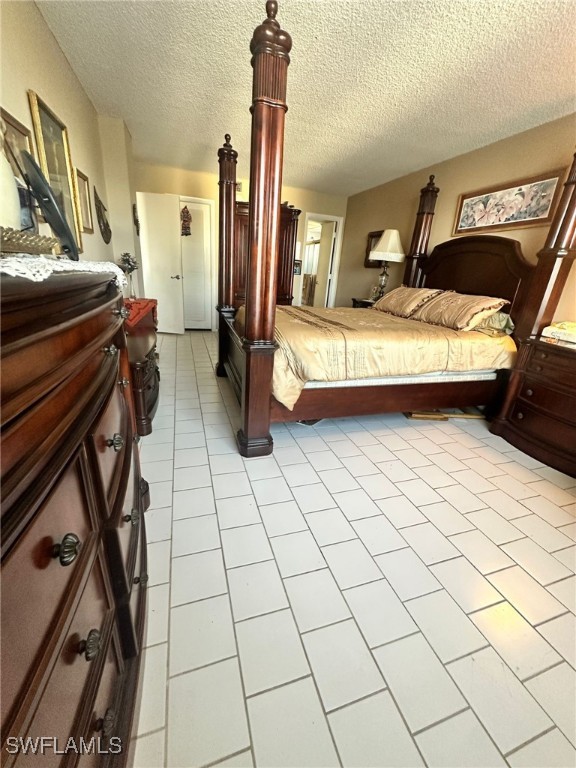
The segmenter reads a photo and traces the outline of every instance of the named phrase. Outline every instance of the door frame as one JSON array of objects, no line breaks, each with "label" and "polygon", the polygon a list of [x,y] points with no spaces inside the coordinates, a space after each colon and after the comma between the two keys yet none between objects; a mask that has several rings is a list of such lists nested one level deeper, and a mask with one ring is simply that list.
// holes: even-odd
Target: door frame
[{"label": "door frame", "polygon": [[305,248],[309,220],[321,222],[336,222],[336,235],[334,241],[333,258],[331,276],[328,282],[329,286],[325,300],[325,307],[333,307],[336,296],[343,237],[344,223],[345,217],[327,214],[321,214],[310,212],[306,212],[304,220],[304,236],[302,248]]},{"label": "door frame", "polygon": [[178,196],[181,204],[191,203],[204,204],[209,205],[210,215],[210,298],[212,308],[210,316],[210,324],[212,332],[218,330],[218,314],[216,309],[217,301],[217,289],[218,265],[216,245],[216,232],[215,201],[211,199],[194,197],[180,194]]}]

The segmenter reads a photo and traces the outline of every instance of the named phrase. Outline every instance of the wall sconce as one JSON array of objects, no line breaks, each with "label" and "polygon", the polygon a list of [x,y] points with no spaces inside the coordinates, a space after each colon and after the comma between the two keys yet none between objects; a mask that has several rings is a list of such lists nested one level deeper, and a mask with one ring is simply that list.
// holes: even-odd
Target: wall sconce
[{"label": "wall sconce", "polygon": [[382,271],[379,277],[378,285],[374,287],[372,294],[372,298],[377,299],[384,295],[387,285],[389,277],[388,266],[388,262],[404,262],[405,255],[400,238],[400,233],[396,230],[387,229],[383,233],[373,250],[370,251],[369,260],[382,262]]}]

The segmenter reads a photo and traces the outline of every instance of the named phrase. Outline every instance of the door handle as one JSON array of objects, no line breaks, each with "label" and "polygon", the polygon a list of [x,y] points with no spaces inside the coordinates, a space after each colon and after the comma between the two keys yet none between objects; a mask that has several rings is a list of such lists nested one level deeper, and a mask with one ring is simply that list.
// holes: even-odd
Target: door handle
[{"label": "door handle", "polygon": [[178,274],[170,277],[172,278],[170,279],[175,279],[180,280],[181,278],[182,277]]}]

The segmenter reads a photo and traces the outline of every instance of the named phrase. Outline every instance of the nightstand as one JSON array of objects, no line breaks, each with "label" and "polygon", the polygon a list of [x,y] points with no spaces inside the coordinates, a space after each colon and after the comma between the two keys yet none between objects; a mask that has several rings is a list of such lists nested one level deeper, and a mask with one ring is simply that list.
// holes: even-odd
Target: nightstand
[{"label": "nightstand", "polygon": [[547,465],[572,476],[576,476],[576,392],[573,385],[576,380],[576,347],[565,343],[549,343],[540,338],[532,337],[520,345],[517,365],[512,375],[505,403],[499,415],[490,428],[493,433],[500,435],[521,450]]},{"label": "nightstand", "polygon": [[353,308],[370,308],[374,306],[375,301],[371,299],[366,298],[364,299],[352,298],[352,304]]}]

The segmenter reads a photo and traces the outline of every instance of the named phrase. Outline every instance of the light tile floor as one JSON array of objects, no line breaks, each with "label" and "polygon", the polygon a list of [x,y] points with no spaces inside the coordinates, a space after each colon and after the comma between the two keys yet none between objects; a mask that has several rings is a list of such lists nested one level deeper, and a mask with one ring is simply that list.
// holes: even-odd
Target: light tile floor
[{"label": "light tile floor", "polygon": [[180,337],[160,336],[161,399],[151,435],[141,442],[142,472],[151,484],[151,508],[146,515],[150,574],[148,624],[143,666],[143,691],[134,768],[191,768],[195,766],[425,766],[540,766],[576,766],[576,624],[576,481],[540,464],[489,432],[484,421],[459,419],[446,422],[408,421],[402,414],[273,426],[275,449],[271,457],[245,460],[238,455],[233,435],[240,413],[228,381],[214,377],[217,336],[195,331]]}]

